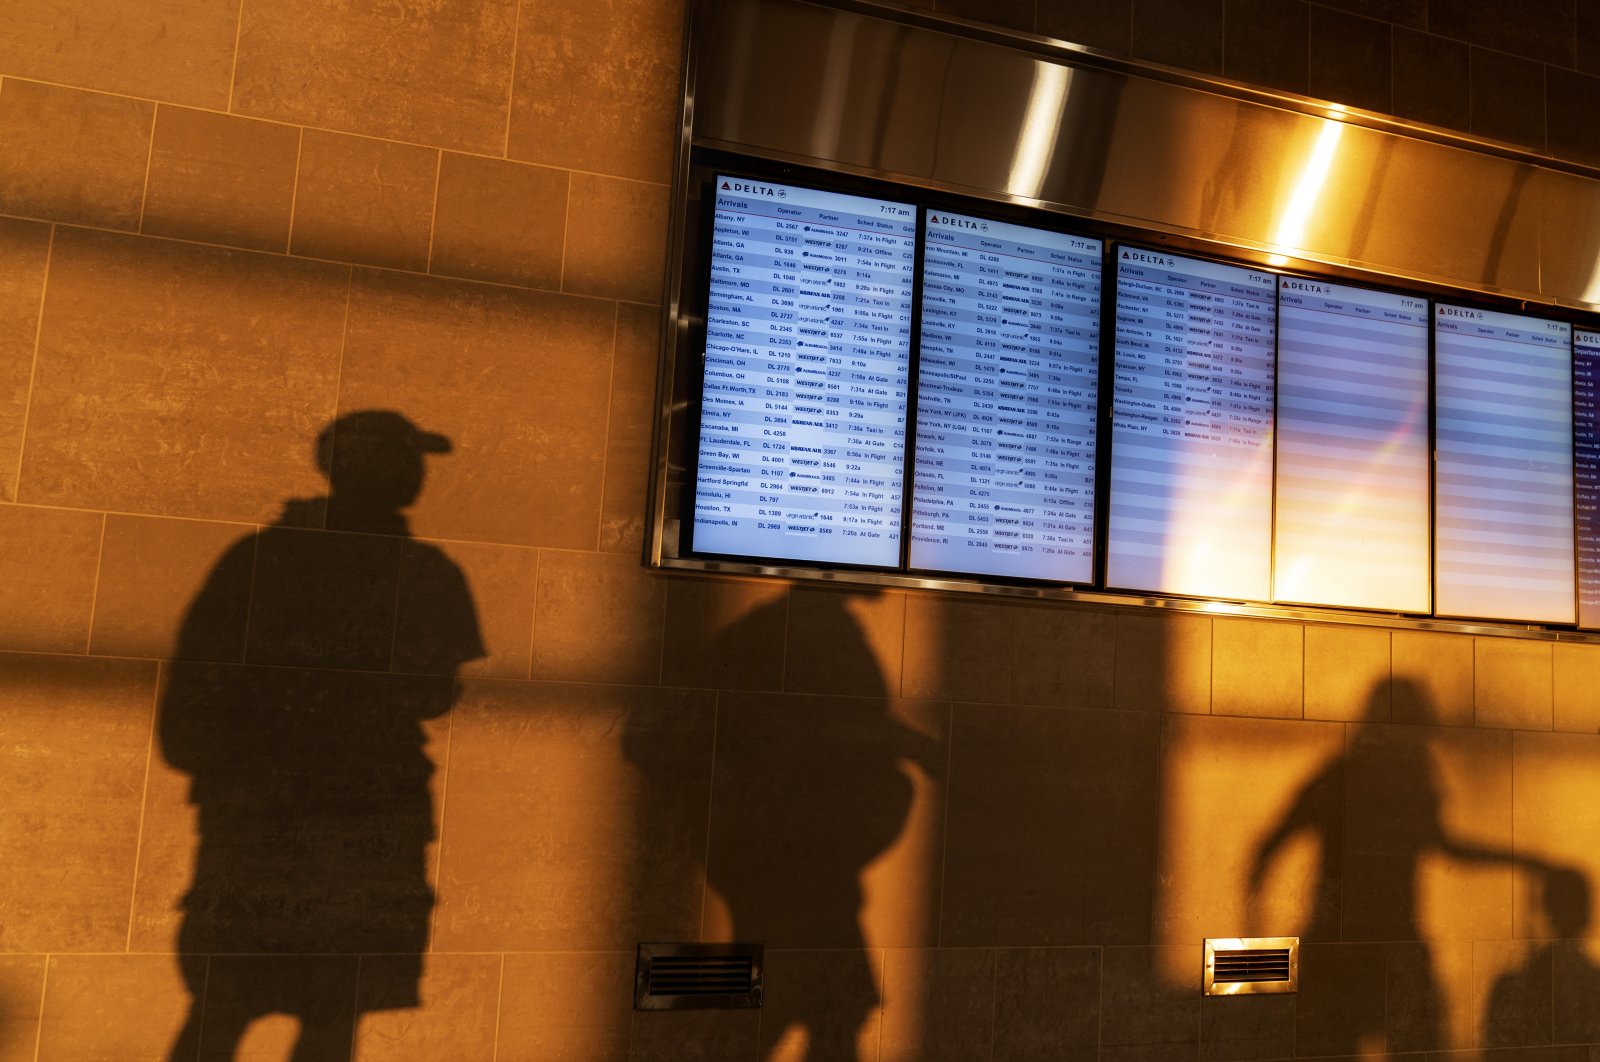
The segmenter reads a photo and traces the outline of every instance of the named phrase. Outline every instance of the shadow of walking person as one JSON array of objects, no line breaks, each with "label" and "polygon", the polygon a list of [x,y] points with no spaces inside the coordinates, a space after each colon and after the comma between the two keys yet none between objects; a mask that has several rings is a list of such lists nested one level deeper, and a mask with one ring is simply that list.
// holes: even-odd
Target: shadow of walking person
[{"label": "shadow of walking person", "polygon": [[[762,1056],[771,1059],[854,1059],[880,1000],[864,924],[864,871],[897,843],[912,819],[920,780],[944,777],[943,724],[919,713],[920,706],[895,704],[851,602],[870,603],[872,595],[806,591],[808,629],[828,631],[826,660],[806,663],[830,674],[830,688],[849,688],[854,696],[723,692],[719,696],[707,884],[724,906],[724,916],[708,915],[701,931],[706,938],[767,942],[767,988],[761,1025]],[[788,603],[782,600],[741,617],[720,634],[710,650],[714,659],[758,639],[761,631],[784,630]],[[871,1038],[865,1057],[876,1057],[876,1041]]]},{"label": "shadow of walking person", "polygon": [[[1428,940],[1424,936],[1419,910],[1421,862],[1429,855],[1469,862],[1518,864],[1512,851],[1459,838],[1447,830],[1440,783],[1428,729],[1412,724],[1388,724],[1391,683],[1379,682],[1369,697],[1365,718],[1348,734],[1345,752],[1329,761],[1299,792],[1277,824],[1257,844],[1250,877],[1251,895],[1258,895],[1269,864],[1292,837],[1308,832],[1319,846],[1310,915],[1300,934],[1306,942],[1345,941],[1416,942],[1412,950],[1390,970],[1394,1014],[1386,1031],[1382,1006],[1370,1009],[1371,1027],[1354,1020],[1342,1024],[1338,1039],[1317,1043],[1316,1054],[1361,1054],[1364,1045],[1388,1039],[1390,1051],[1442,1049],[1447,1016]],[[1423,723],[1433,718],[1426,694],[1411,681],[1397,678],[1392,683],[1393,699],[1417,706]],[[1332,994],[1361,991],[1363,986],[1321,986],[1310,951],[1302,961],[1302,995],[1309,999],[1315,991]]]},{"label": "shadow of walking person", "polygon": [[1542,940],[1518,967],[1500,976],[1492,989],[1483,1019],[1481,1046],[1487,1048],[1590,1041],[1600,1033],[1600,970],[1584,955],[1582,937],[1590,921],[1591,891],[1584,873],[1569,867],[1545,866],[1537,875],[1544,934],[1554,939]]},{"label": "shadow of walking person", "polygon": [[[423,486],[425,454],[450,452],[447,438],[421,431],[397,412],[365,411],[345,415],[326,427],[317,440],[316,463],[331,484],[328,499],[290,499],[279,522],[236,543],[218,563],[188,611],[163,691],[159,717],[160,750],[171,765],[190,775],[190,802],[198,809],[199,845],[178,939],[181,970],[193,999],[170,1058],[231,1057],[253,1021],[270,1014],[288,1014],[300,1024],[293,1060],[349,1059],[356,1024],[365,1012],[415,1007],[433,901],[425,859],[435,827],[424,724],[453,707],[459,666],[484,654],[473,603],[462,572],[439,549],[411,540],[403,510],[415,502]],[[244,665],[201,663],[218,630],[247,615]],[[341,525],[372,533],[348,534],[309,530],[325,507]],[[357,987],[355,956],[377,953],[384,958],[362,966]],[[349,957],[331,978],[327,956]]]}]

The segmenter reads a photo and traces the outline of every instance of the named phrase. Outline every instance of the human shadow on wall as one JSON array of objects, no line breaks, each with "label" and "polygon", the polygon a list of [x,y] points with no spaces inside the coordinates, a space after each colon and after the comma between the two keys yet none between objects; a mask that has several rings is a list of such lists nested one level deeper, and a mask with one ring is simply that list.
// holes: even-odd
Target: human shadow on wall
[{"label": "human shadow on wall", "polygon": [[[1404,1001],[1405,1019],[1389,1022],[1388,1045],[1391,1052],[1443,1049],[1446,1012],[1430,948],[1419,919],[1420,865],[1429,854],[1475,863],[1524,864],[1509,850],[1452,835],[1445,826],[1438,772],[1425,724],[1435,720],[1431,703],[1418,685],[1404,678],[1377,683],[1369,695],[1365,718],[1348,733],[1344,752],[1332,759],[1301,789],[1283,816],[1257,845],[1250,876],[1251,896],[1258,896],[1269,865],[1291,838],[1308,832],[1319,846],[1319,860],[1308,920],[1299,933],[1305,942],[1352,941],[1417,942],[1418,952],[1390,972],[1389,995]],[[1359,1054],[1363,1041],[1386,1036],[1381,1008],[1372,1012],[1373,1028],[1352,1020],[1341,1029],[1338,1042],[1318,1043],[1317,1054]],[[1393,701],[1413,706],[1414,723],[1389,724],[1391,693]],[[1351,984],[1337,991],[1360,992],[1370,986]],[[1308,970],[1302,962],[1302,992]],[[1362,1007],[1341,1008],[1354,1015]]]},{"label": "human shadow on wall", "polygon": [[[832,632],[821,667],[830,672],[829,687],[850,689],[849,697],[814,697],[767,693],[719,693],[707,885],[725,905],[729,926],[702,925],[702,934],[714,939],[764,941],[769,949],[767,986],[761,1024],[762,1058],[848,1059],[857,1057],[857,1043],[880,1001],[863,925],[863,871],[895,843],[906,827],[914,802],[913,766],[932,778],[943,776],[943,745],[894,716],[883,672],[849,601],[870,599],[870,593],[810,593],[807,626]],[[712,660],[739,653],[772,630],[785,630],[787,602],[781,599],[734,622],[712,643]],[[625,740],[629,759],[642,768],[651,761],[636,749],[643,732],[630,732]],[[774,957],[771,952],[791,948],[812,952]],[[876,1041],[865,1057],[876,1058]]]},{"label": "human shadow on wall", "polygon": [[1590,922],[1591,890],[1587,877],[1576,868],[1546,865],[1532,875],[1540,901],[1538,930],[1544,938],[1519,966],[1497,978],[1484,1012],[1480,1045],[1485,1048],[1592,1042],[1600,1035],[1600,969],[1584,954],[1582,938]]},{"label": "human shadow on wall", "polygon": [[[316,439],[316,463],[331,485],[327,498],[289,500],[278,522],[240,540],[219,561],[187,612],[159,706],[159,742],[166,761],[191,777],[190,800],[197,810],[200,842],[178,939],[180,966],[192,1000],[170,1059],[232,1056],[251,1023],[270,1014],[290,1014],[301,1026],[292,1059],[348,1059],[356,1024],[366,1012],[415,1007],[433,900],[424,857],[435,829],[423,722],[443,716],[456,701],[458,668],[485,653],[466,579],[444,552],[410,538],[404,510],[421,494],[425,455],[449,452],[450,442],[387,410],[342,415]],[[244,664],[209,663],[229,641],[242,647]],[[310,530],[326,511],[330,525],[363,533],[341,534]]]}]

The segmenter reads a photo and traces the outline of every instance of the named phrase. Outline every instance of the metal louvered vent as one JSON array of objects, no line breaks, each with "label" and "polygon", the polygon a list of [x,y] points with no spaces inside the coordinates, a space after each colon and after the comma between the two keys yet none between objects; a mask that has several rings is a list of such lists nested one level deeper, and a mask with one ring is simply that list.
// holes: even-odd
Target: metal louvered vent
[{"label": "metal louvered vent", "polygon": [[762,943],[738,942],[711,944],[671,943],[651,943],[638,945],[634,1008],[642,1010],[665,1010],[761,1007],[762,997],[762,972],[764,948]]},{"label": "metal louvered vent", "polygon": [[1205,942],[1204,992],[1208,995],[1281,993],[1296,992],[1298,987],[1298,954],[1299,942],[1297,937],[1272,937],[1268,938],[1209,938]]}]

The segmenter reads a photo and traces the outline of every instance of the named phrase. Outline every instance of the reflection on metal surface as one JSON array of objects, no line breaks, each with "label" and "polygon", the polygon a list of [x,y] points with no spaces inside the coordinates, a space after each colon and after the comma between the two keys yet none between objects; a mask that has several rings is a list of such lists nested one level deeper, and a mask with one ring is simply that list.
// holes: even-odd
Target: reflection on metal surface
[{"label": "reflection on metal surface", "polygon": [[1048,62],[1036,62],[1033,82],[1017,143],[1006,190],[1015,195],[1037,198],[1044,187],[1050,157],[1056,146],[1056,140],[1064,113],[1072,75],[1070,68]]},{"label": "reflection on metal surface", "polygon": [[1007,46],[1001,34],[968,32],[929,16],[841,0],[838,7],[798,0],[726,0],[702,4],[694,141],[700,144],[1073,214],[1228,245],[1259,262],[1298,260],[1553,303],[1600,307],[1600,180],[1507,148],[1303,101],[1236,89],[1203,90],[1190,78],[1142,76],[1091,54],[1024,37]]},{"label": "reflection on metal surface", "polygon": [[1274,241],[1279,250],[1268,258],[1269,264],[1277,266],[1287,265],[1291,256],[1301,256],[1304,252],[1303,243],[1308,222],[1318,205],[1332,165],[1344,127],[1339,121],[1327,120],[1323,127],[1296,184],[1288,205],[1279,221]]},{"label": "reflection on metal surface", "polygon": [[1204,943],[1203,991],[1205,995],[1233,995],[1290,993],[1298,991],[1298,937],[1257,937],[1253,938],[1207,938]]}]

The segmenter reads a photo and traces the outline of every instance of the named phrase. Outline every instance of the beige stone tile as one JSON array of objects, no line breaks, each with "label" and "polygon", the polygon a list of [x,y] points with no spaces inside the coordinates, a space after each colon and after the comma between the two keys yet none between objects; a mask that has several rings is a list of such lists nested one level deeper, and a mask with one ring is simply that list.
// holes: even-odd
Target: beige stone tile
[{"label": "beige stone tile", "polygon": [[[1233,718],[1168,717],[1162,734],[1160,834],[1154,906],[1156,942],[1178,944],[1218,936],[1271,936],[1293,933],[1310,940],[1339,938],[1346,779],[1345,728],[1342,724]],[[1250,800],[1239,799],[1239,785],[1250,786]]]},{"label": "beige stone tile", "polygon": [[1539,730],[1550,730],[1553,726],[1553,656],[1551,643],[1493,638],[1476,638],[1475,643],[1474,719],[1478,726]]},{"label": "beige stone tile", "polygon": [[[132,908],[132,927],[126,938],[130,951],[169,954],[180,950],[178,935],[186,913],[184,899],[194,876],[199,834],[198,812],[191,802],[191,774],[171,764],[165,746],[171,743],[164,733],[168,713],[158,706],[156,717],[156,739],[151,750],[143,804],[143,821],[139,829],[139,861]],[[171,688],[174,665],[163,663],[158,702]],[[204,966],[188,971],[205,977]]]},{"label": "beige stone tile", "polygon": [[632,558],[611,555],[545,551],[540,562],[533,644],[533,677],[566,681],[654,684],[660,680],[667,581],[661,574],[646,570]]},{"label": "beige stone tile", "polygon": [[0,819],[0,864],[8,868],[0,882],[0,952],[121,950],[126,943],[141,799],[154,707],[155,665],[143,662],[0,654],[0,690],[4,691],[5,711],[0,713],[0,771],[6,779],[8,814]]},{"label": "beige stone tile", "polygon": [[188,1002],[173,955],[54,955],[50,957],[38,1047],[38,1058],[71,1062],[98,1062],[115,1059],[119,1062],[164,1062],[183,1021]]},{"label": "beige stone tile", "polygon": [[[1552,734],[1518,733],[1513,736],[1513,832],[1519,857],[1563,868],[1588,880],[1591,891],[1600,879],[1600,857],[1591,841],[1600,826],[1600,808],[1593,796],[1600,774],[1600,736],[1589,734]],[[1593,936],[1592,913],[1577,901],[1568,901],[1561,928],[1554,925],[1548,903],[1562,898],[1562,894],[1547,894],[1544,877],[1533,869],[1516,877],[1516,936],[1521,938]]]},{"label": "beige stone tile", "polygon": [[1382,944],[1306,943],[1300,951],[1300,988],[1296,1006],[1295,1051],[1310,1055],[1354,1055],[1385,1035],[1385,985],[1382,977],[1373,974],[1384,969],[1385,950]]},{"label": "beige stone tile", "polygon": [[987,949],[952,949],[930,950],[891,949],[885,953],[880,1060],[887,1062],[984,1062],[992,1057],[995,992],[995,952]]},{"label": "beige stone tile", "polygon": [[1202,714],[1211,712],[1212,678],[1212,622],[1211,617],[1179,614],[1121,612],[1117,616],[1115,707]]},{"label": "beige stone tile", "polygon": [[0,155],[0,211],[70,223],[131,230],[138,227],[155,105],[143,101],[6,78],[0,86],[0,143],[7,147]]},{"label": "beige stone tile", "polygon": [[655,305],[661,303],[665,263],[669,198],[667,186],[574,172],[569,195],[562,287],[565,291]]},{"label": "beige stone tile", "polygon": [[1019,1062],[1092,1056],[1098,1047],[1101,987],[1101,952],[1099,948],[1038,948],[1030,949],[1003,949],[996,951],[994,1062]]},{"label": "beige stone tile", "polygon": [[299,128],[164,104],[157,111],[141,230],[150,234],[258,250],[287,251],[300,141]]},{"label": "beige stone tile", "polygon": [[16,4],[0,27],[0,69],[18,76],[219,109],[227,105],[239,6],[231,0],[162,0],[132,5],[113,0],[61,0],[51,4]]},{"label": "beige stone tile", "polygon": [[500,1062],[628,1062],[633,1018],[635,953],[588,952],[576,953],[510,954],[505,956],[497,1047]]},{"label": "beige stone tile", "polygon": [[0,1023],[0,1062],[36,1062],[36,1039],[45,979],[46,955],[7,955],[0,957],[0,1015],[5,1015],[5,1021]]},{"label": "beige stone tile", "polygon": [[946,946],[1006,946],[1144,942],[1150,938],[1154,870],[1159,721],[1149,715],[1025,707],[957,705],[955,710],[947,806],[941,943]]},{"label": "beige stone tile", "polygon": [[[105,541],[95,602],[91,651],[101,655],[172,658],[181,652],[198,659],[241,661],[243,656],[251,574],[254,564],[253,528],[246,525],[111,514],[106,517]],[[186,619],[203,590],[209,606],[186,627]],[[223,559],[235,546],[250,558]]]},{"label": "beige stone tile", "polygon": [[695,579],[679,577],[668,581],[663,658],[663,684],[674,686],[696,686],[726,689],[777,690],[782,686],[788,605],[787,585],[781,582]]},{"label": "beige stone tile", "polygon": [[1122,1051],[1117,1057],[1194,1057],[1198,1050],[1201,994],[1194,988],[1203,963],[1200,944],[1151,947],[1112,947],[1104,948],[1101,1001],[1101,1051],[1108,1047],[1144,1049],[1136,1052]]},{"label": "beige stone tile", "polygon": [[1303,713],[1304,655],[1302,628],[1299,624],[1270,620],[1227,618],[1213,619],[1213,670],[1212,713],[1298,719]]},{"label": "beige stone tile", "polygon": [[1305,679],[1305,718],[1355,722],[1374,718],[1388,722],[1390,689],[1390,633],[1384,629],[1307,624],[1304,629]]},{"label": "beige stone tile", "polygon": [[[340,400],[341,410],[398,409],[425,430],[450,437],[455,452],[429,460],[429,479],[408,515],[417,536],[593,550],[598,532],[614,318],[612,307],[593,301],[398,275],[358,273],[351,301]],[[340,527],[341,515],[335,510],[329,522]]]},{"label": "beige stone tile", "polygon": [[[1177,1042],[1163,1042],[1146,1044],[1116,1045],[1102,1044],[1098,1057],[1105,1062],[1196,1062],[1198,1055],[1198,1044],[1192,1040]],[[1344,1062],[1355,1062],[1355,1060],[1344,1060]]]},{"label": "beige stone tile", "polygon": [[419,953],[426,945],[432,898],[433,845],[440,813],[447,721],[456,690],[449,678],[181,662],[164,665],[159,720],[139,842],[141,852],[130,947],[137,951],[181,950],[189,954]]},{"label": "beige stone tile", "polygon": [[1391,651],[1393,686],[1391,693],[1391,718],[1398,723],[1471,725],[1473,720],[1473,638],[1465,635],[1419,631],[1393,631],[1391,639]]},{"label": "beige stone tile", "polygon": [[[358,1026],[352,1062],[494,1062],[501,983],[502,956],[431,954],[424,959],[419,1006],[407,1009],[375,1010],[363,1018]],[[367,1010],[369,984],[378,990],[377,1000],[385,998],[385,979],[410,975],[415,962],[410,957],[362,956],[357,995],[357,1011]]]},{"label": "beige stone tile", "polygon": [[21,501],[140,513],[271,522],[285,497],[315,495],[323,488],[311,457],[315,437],[333,411],[347,286],[344,268],[151,240],[59,229],[55,241],[19,493]]},{"label": "beige stone tile", "polygon": [[51,231],[45,224],[0,218],[0,502],[14,501],[31,380]]},{"label": "beige stone tile", "polygon": [[945,782],[947,707],[934,703],[741,693],[719,696],[708,873],[709,885],[726,907],[729,925],[708,921],[702,932],[708,939],[761,940],[776,948],[907,947],[933,942],[939,905],[938,884],[941,838],[939,795]]},{"label": "beige stone tile", "polygon": [[293,254],[421,272],[426,271],[440,153],[429,148],[306,128],[302,136],[295,196],[291,247]]},{"label": "beige stone tile", "polygon": [[1492,1048],[1538,1046],[1552,1043],[1554,998],[1552,955],[1549,948],[1515,941],[1497,940],[1478,940],[1473,942],[1473,1009],[1483,1016],[1478,1046]]},{"label": "beige stone tile", "polygon": [[363,3],[324,4],[313,0],[281,0],[272,4],[245,4],[240,28],[232,103],[236,113],[347,132],[496,155],[503,154],[516,24],[517,0],[441,0],[403,13]]},{"label": "beige stone tile", "polygon": [[981,603],[967,598],[927,594],[907,595],[905,621],[905,655],[900,687],[902,696],[970,701],[1002,702],[1011,700],[1014,605]]},{"label": "beige stone tile", "polygon": [[678,1011],[645,1011],[634,1016],[631,1062],[747,1062],[756,1056],[759,1033],[759,1011],[741,1009],[736,1010]]},{"label": "beige stone tile", "polygon": [[429,271],[436,274],[555,290],[561,287],[564,236],[568,217],[569,176],[567,171],[501,160],[445,152],[440,165]]},{"label": "beige stone tile", "polygon": [[700,859],[705,850],[714,704],[710,694],[610,687],[471,680],[452,721],[448,796],[433,947],[436,951],[631,949],[637,941],[695,939],[703,893]]},{"label": "beige stone tile", "polygon": [[[200,1029],[199,1057],[202,1062],[230,1062],[237,1057],[247,1059],[293,1057],[293,1049],[303,1033],[322,1050],[306,1045],[306,1056],[348,1058],[355,1020],[358,956],[238,956],[220,955],[198,959],[194,975],[196,989],[201,989],[198,978],[203,977],[204,1014]],[[290,1013],[302,1016],[300,1021],[289,1018]]]},{"label": "beige stone tile", "polygon": [[[472,543],[426,543],[408,540],[401,560],[400,591],[393,662],[396,670],[506,678],[527,678],[531,664],[531,646],[539,560],[537,551],[528,548]],[[472,605],[484,655],[462,664],[462,636],[470,625],[464,622],[441,624],[440,617],[461,611],[463,599]]]},{"label": "beige stone tile", "polygon": [[1589,645],[1556,643],[1553,647],[1553,704],[1554,730],[1592,734],[1600,731],[1600,649],[1600,645]]},{"label": "beige stone tile", "polygon": [[789,595],[788,633],[785,660],[785,688],[792,692],[823,693],[883,697],[900,686],[907,595],[893,592],[851,591],[796,586]]},{"label": "beige stone tile", "polygon": [[1344,771],[1345,793],[1342,926],[1344,939],[1358,941],[1508,938],[1512,929],[1512,754],[1510,733],[1373,724],[1351,732]]},{"label": "beige stone tile", "polygon": [[1555,1043],[1594,1043],[1600,1040],[1600,964],[1596,963],[1596,941],[1591,939],[1555,941],[1551,946],[1554,999],[1552,1032]]},{"label": "beige stone tile", "polygon": [[0,541],[6,544],[0,552],[0,650],[82,653],[87,650],[104,519],[99,513],[0,504]]},{"label": "beige stone tile", "polygon": [[795,951],[767,950],[764,957],[760,1057],[776,1062],[803,1062],[815,1058],[876,1059],[881,1033],[878,985],[883,982],[882,951]]},{"label": "beige stone tile", "polygon": [[1289,1057],[1293,1054],[1295,1023],[1295,998],[1291,995],[1206,996],[1201,1002],[1200,1058],[1208,1062],[1218,1062]]},{"label": "beige stone tile", "polygon": [[522,12],[510,126],[509,153],[513,158],[663,183],[669,180],[679,93],[678,68],[681,49],[681,0],[633,0],[601,6],[577,0],[562,0]]},{"label": "beige stone tile", "polygon": [[643,549],[650,468],[651,440],[656,418],[656,380],[660,351],[660,315],[657,308],[619,304],[606,450],[605,479],[601,518],[600,545],[601,550],[639,555]]},{"label": "beige stone tile", "polygon": [[1106,708],[1112,705],[1115,673],[1115,641],[1116,619],[1115,613],[1051,607],[1013,607],[1015,626],[1011,659],[1012,701],[1078,707]]},{"label": "beige stone tile", "polygon": [[1387,1046],[1391,1052],[1400,1053],[1447,1048],[1464,1049],[1476,1044],[1480,1015],[1469,1005],[1472,998],[1472,941],[1463,940],[1437,940],[1386,944],[1385,1000]]}]

